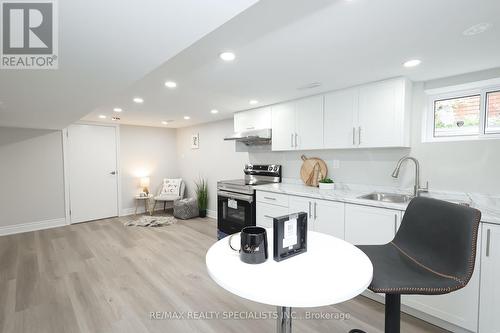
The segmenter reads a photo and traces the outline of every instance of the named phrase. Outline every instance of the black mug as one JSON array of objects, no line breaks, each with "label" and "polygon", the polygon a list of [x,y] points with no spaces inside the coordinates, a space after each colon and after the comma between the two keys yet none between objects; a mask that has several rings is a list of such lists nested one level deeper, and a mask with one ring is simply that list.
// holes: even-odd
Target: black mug
[{"label": "black mug", "polygon": [[231,243],[232,237],[236,235],[235,233],[229,237],[229,245],[232,250],[239,252],[241,261],[250,264],[258,264],[262,263],[266,261],[268,257],[268,249],[267,236],[266,229],[261,227],[252,226],[243,228],[240,234],[241,242],[241,246],[239,250],[232,247]]}]

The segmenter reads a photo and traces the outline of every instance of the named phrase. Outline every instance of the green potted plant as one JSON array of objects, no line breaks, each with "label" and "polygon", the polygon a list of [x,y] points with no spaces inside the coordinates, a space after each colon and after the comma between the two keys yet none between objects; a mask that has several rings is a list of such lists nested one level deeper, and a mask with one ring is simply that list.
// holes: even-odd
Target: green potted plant
[{"label": "green potted plant", "polygon": [[208,188],[206,179],[200,177],[198,181],[195,181],[196,189],[196,195],[198,204],[199,212],[199,216],[202,217],[206,217],[206,215],[208,204]]},{"label": "green potted plant", "polygon": [[333,190],[335,186],[334,181],[330,178],[326,177],[319,180],[319,187],[320,189],[329,190]]}]

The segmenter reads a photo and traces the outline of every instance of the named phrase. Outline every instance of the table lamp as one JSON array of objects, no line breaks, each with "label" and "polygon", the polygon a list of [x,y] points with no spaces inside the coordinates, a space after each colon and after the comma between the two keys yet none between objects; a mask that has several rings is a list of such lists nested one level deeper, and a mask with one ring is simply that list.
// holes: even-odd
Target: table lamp
[{"label": "table lamp", "polygon": [[143,189],[143,192],[149,195],[149,191],[148,187],[150,186],[150,178],[148,177],[142,177],[140,180],[140,187],[144,188]]}]

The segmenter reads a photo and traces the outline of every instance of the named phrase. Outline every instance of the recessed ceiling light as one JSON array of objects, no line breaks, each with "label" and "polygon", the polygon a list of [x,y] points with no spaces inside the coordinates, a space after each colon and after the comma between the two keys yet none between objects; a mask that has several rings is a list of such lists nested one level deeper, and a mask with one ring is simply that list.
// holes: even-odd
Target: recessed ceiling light
[{"label": "recessed ceiling light", "polygon": [[259,103],[259,101],[257,100],[250,100],[249,103],[251,105],[255,105]]},{"label": "recessed ceiling light", "polygon": [[229,61],[233,61],[235,58],[235,54],[233,52],[228,51],[220,53],[219,57],[223,60],[229,62]]},{"label": "recessed ceiling light", "polygon": [[107,118],[106,115],[99,115],[98,117],[101,119],[106,119]]},{"label": "recessed ceiling light", "polygon": [[408,68],[415,67],[421,64],[421,60],[417,59],[414,59],[406,61],[403,65]]},{"label": "recessed ceiling light", "polygon": [[491,23],[484,22],[472,26],[463,31],[463,35],[466,36],[473,36],[484,32],[490,29],[492,25]]},{"label": "recessed ceiling light", "polygon": [[117,107],[112,110],[115,112],[121,112],[124,110],[121,108]]},{"label": "recessed ceiling light", "polygon": [[166,87],[172,89],[177,87],[177,83],[173,81],[166,81],[165,84]]},{"label": "recessed ceiling light", "polygon": [[164,125],[168,125],[168,123],[169,122],[165,121],[160,122]]},{"label": "recessed ceiling light", "polygon": [[143,98],[139,97],[135,97],[134,99],[133,97],[133,101],[136,103],[141,104],[144,102]]},{"label": "recessed ceiling light", "polygon": [[191,119],[190,116],[184,116],[184,119],[187,120]]},{"label": "recessed ceiling light", "polygon": [[212,109],[210,112],[213,114],[217,114],[219,111],[215,109]]}]

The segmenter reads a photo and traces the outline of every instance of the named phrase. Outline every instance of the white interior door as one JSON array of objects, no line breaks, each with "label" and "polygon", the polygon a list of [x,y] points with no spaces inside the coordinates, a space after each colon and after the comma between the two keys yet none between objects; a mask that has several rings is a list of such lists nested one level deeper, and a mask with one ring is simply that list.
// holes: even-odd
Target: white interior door
[{"label": "white interior door", "polygon": [[68,128],[68,176],[69,180],[70,208],[71,223],[75,223],[111,217],[118,216],[118,188],[116,126],[73,125]]}]

